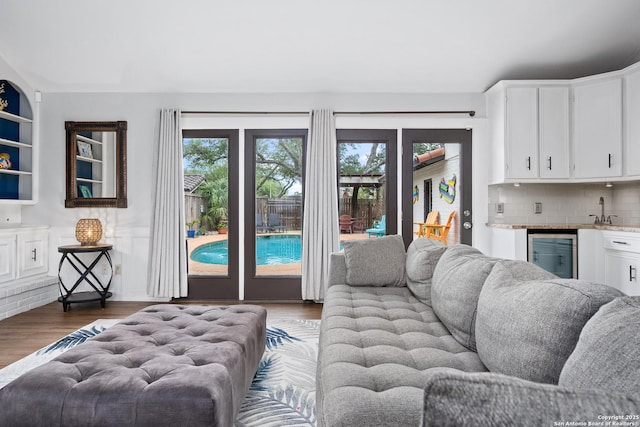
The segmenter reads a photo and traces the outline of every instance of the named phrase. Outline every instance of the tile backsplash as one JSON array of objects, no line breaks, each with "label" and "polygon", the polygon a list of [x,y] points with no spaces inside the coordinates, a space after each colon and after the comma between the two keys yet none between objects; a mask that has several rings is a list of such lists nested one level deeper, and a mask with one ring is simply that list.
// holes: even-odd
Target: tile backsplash
[{"label": "tile backsplash", "polygon": [[[640,225],[640,183],[636,182],[614,183],[613,187],[607,188],[603,183],[593,184],[521,184],[518,188],[511,184],[489,185],[489,195],[488,218],[489,223],[506,224],[586,224],[593,223],[595,219],[588,214],[601,215],[601,207],[598,203],[601,196],[605,202],[605,216],[618,215],[612,218],[613,224],[636,226]],[[540,203],[542,212],[538,214],[534,213],[535,203]],[[504,213],[497,213],[497,203],[503,203]]]}]

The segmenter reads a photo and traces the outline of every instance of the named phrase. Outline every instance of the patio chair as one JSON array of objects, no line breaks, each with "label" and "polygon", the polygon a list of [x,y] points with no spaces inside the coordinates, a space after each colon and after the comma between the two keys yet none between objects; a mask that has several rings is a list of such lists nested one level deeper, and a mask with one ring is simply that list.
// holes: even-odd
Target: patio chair
[{"label": "patio chair", "polygon": [[452,224],[452,222],[457,212],[453,211],[448,215],[446,224],[442,225],[430,225],[428,229],[428,233],[426,237],[442,242],[445,246],[447,243],[447,237]]},{"label": "patio chair", "polygon": [[340,215],[339,220],[339,231],[341,232],[345,231],[346,232],[353,233],[353,221],[351,216],[349,215]]},{"label": "patio chair", "polygon": [[264,233],[268,231],[268,227],[263,223],[263,215],[258,213],[256,215],[256,232],[259,233]]},{"label": "patio chair", "polygon": [[352,218],[352,228],[353,232],[364,232],[365,228],[365,219],[363,218]]},{"label": "patio chair", "polygon": [[380,237],[386,234],[386,215],[382,215],[380,222],[376,224],[374,224],[374,228],[366,229],[365,232],[368,233],[369,238],[373,235],[377,236],[375,237]]},{"label": "patio chair", "polygon": [[271,231],[280,232],[285,232],[286,230],[286,226],[285,226],[281,223],[280,216],[276,213],[269,213],[268,216],[268,224],[269,228]]},{"label": "patio chair", "polygon": [[418,225],[418,229],[413,233],[418,237],[426,237],[429,233],[429,226],[434,225],[438,225],[439,219],[439,210],[434,210],[429,212],[424,222],[414,222],[413,225]]}]

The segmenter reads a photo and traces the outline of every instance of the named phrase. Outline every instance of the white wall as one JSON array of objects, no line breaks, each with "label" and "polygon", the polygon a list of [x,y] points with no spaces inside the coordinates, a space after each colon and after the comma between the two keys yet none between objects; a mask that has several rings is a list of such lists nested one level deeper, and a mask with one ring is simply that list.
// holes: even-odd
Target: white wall
[{"label": "white wall", "polygon": [[[487,163],[487,128],[483,94],[424,95],[418,94],[96,94],[48,93],[43,95],[41,106],[41,145],[40,202],[33,206],[23,206],[21,214],[23,224],[45,224],[51,226],[50,247],[50,274],[56,274],[59,257],[57,246],[74,242],[74,226],[78,219],[86,217],[99,217],[105,228],[105,241],[114,245],[113,262],[121,265],[122,275],[115,278],[112,287],[115,300],[148,300],[146,286],[152,201],[153,152],[157,137],[159,109],[168,107],[202,111],[309,111],[315,108],[331,108],[337,111],[440,110],[476,110],[476,117],[459,116],[337,116],[336,123],[338,128],[399,128],[398,140],[401,141],[401,128],[473,128],[474,182],[474,208],[475,212],[474,245],[483,250],[489,247],[485,224],[487,220]],[[65,120],[82,121],[103,121],[124,120],[128,121],[128,209],[83,208],[64,209],[65,187],[65,135],[64,124]],[[242,123],[256,123],[255,128],[263,127],[270,119],[286,123],[286,117],[242,117]],[[217,116],[216,123],[225,128],[234,128],[239,118]]]}]

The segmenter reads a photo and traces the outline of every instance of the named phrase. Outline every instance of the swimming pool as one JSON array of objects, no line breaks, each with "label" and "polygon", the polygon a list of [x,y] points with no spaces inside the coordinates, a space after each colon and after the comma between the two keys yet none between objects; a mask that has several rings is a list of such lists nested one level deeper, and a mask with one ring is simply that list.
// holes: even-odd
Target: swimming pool
[{"label": "swimming pool", "polygon": [[[256,243],[257,265],[275,265],[296,263],[301,262],[302,247],[300,235],[287,235],[285,236],[260,236],[256,237]],[[228,245],[227,240],[201,245],[191,253],[190,258],[194,261],[207,264],[228,265]]]}]

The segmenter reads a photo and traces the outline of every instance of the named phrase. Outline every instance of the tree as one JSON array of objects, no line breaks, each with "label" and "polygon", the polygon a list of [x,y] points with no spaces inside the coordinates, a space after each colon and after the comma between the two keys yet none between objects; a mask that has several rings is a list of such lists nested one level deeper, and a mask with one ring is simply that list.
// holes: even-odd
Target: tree
[{"label": "tree", "polygon": [[286,195],[295,184],[300,182],[302,175],[302,162],[303,162],[302,151],[303,147],[301,138],[260,138],[256,140],[256,193],[278,198]]},{"label": "tree", "polygon": [[[386,145],[377,142],[365,143],[340,143],[338,147],[339,165],[341,175],[359,175],[363,176],[370,175],[381,175],[385,173],[386,155]],[[351,199],[351,208],[352,216],[358,217],[358,200],[362,197],[371,197],[373,190],[369,187],[363,187],[359,184],[354,184],[353,189],[353,195]],[[357,153],[358,150],[362,151],[362,148],[368,148],[368,153],[362,156]],[[364,191],[368,191],[368,194],[360,194]],[[361,160],[364,156],[364,161]]]}]

